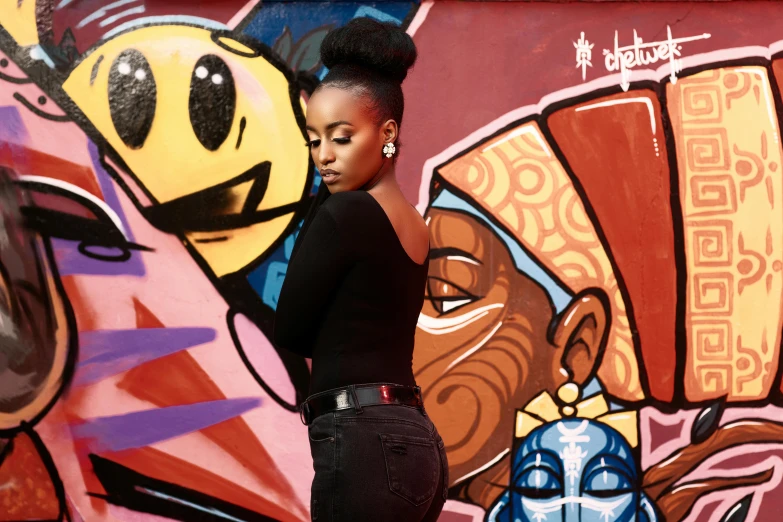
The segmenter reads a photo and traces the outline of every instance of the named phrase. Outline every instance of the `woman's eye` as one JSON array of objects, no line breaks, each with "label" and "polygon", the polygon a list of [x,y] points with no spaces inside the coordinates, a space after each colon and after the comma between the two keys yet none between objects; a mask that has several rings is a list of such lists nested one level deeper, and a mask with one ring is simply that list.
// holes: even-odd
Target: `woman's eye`
[{"label": "woman's eye", "polygon": [[345,144],[350,142],[350,138],[334,138],[333,141],[339,144]]},{"label": "woman's eye", "polygon": [[439,314],[444,314],[476,301],[478,297],[474,296],[450,282],[436,277],[428,277],[425,298],[429,299],[436,310]]},{"label": "woman's eye", "polygon": [[306,143],[306,146],[311,149],[316,147],[320,144],[320,140],[313,140]]}]

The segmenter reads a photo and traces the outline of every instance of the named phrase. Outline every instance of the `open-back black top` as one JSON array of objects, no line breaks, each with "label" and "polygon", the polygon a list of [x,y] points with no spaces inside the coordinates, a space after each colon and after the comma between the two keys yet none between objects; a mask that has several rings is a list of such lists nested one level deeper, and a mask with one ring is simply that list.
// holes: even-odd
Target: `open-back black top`
[{"label": "open-back black top", "polygon": [[378,382],[415,386],[412,367],[415,328],[423,304],[429,257],[421,265],[414,262],[404,249],[385,211],[371,194],[361,190],[335,193],[319,207],[293,252],[278,302],[274,330],[274,341],[280,347],[312,359],[311,394],[345,385]]}]

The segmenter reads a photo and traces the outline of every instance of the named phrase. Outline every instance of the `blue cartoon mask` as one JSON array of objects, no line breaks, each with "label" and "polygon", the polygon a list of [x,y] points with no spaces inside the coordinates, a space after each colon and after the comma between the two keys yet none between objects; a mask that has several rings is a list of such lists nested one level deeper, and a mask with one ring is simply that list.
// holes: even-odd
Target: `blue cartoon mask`
[{"label": "blue cartoon mask", "polygon": [[654,507],[640,489],[640,473],[630,446],[616,430],[604,424],[586,419],[575,418],[555,421],[541,426],[530,433],[515,453],[511,473],[511,486],[488,511],[487,522],[655,522],[659,520]]}]

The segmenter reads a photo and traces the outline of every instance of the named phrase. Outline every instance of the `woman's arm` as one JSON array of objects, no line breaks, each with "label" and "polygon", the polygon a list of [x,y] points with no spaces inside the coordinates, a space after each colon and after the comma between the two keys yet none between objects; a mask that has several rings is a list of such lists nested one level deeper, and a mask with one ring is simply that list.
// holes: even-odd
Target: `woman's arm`
[{"label": "woman's arm", "polygon": [[289,263],[276,310],[274,330],[274,340],[276,345],[305,357],[311,357],[314,339],[323,318],[328,301],[345,274],[349,265],[346,245],[341,240],[338,224],[327,208],[322,207],[317,212]]}]

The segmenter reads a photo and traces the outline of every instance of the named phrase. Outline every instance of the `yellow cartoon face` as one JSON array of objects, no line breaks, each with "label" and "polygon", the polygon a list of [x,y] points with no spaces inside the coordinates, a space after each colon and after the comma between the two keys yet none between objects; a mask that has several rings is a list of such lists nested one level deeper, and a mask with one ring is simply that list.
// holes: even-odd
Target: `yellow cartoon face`
[{"label": "yellow cartoon face", "polygon": [[39,42],[36,21],[36,0],[0,0],[0,19],[2,27],[8,32],[18,45],[23,47],[38,44]]},{"label": "yellow cartoon face", "polygon": [[238,271],[262,255],[285,232],[308,186],[310,171],[308,153],[300,123],[304,120],[297,93],[292,97],[288,76],[258,52],[226,34],[189,26],[165,25],[140,28],[117,36],[99,46],[78,64],[66,81],[63,88],[123,161],[152,204],[143,210],[148,219],[161,230],[182,233],[218,277]]}]

